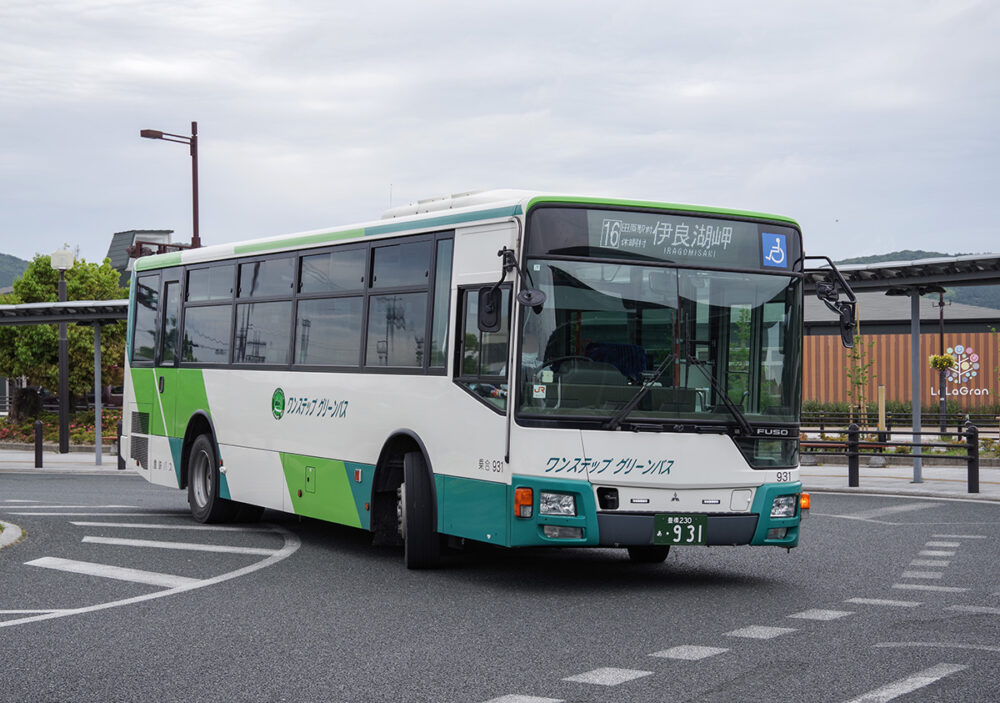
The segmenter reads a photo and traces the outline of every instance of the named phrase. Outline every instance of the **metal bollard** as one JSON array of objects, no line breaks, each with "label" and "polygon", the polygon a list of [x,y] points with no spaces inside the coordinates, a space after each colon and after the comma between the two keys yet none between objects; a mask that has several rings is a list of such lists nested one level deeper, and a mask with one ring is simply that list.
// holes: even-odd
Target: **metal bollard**
[{"label": "metal bollard", "polygon": [[126,464],[123,457],[121,440],[122,436],[122,421],[117,421],[117,470],[125,470]]},{"label": "metal bollard", "polygon": [[970,422],[966,422],[966,429],[968,473],[967,479],[968,485],[968,493],[979,493],[979,447],[978,428]]},{"label": "metal bollard", "polygon": [[34,439],[35,461],[35,468],[43,468],[43,424],[39,419],[34,424]]},{"label": "metal bollard", "polygon": [[859,426],[855,423],[851,423],[848,428],[848,471],[849,487],[859,487]]},{"label": "metal bollard", "polygon": [[822,410],[819,414],[819,429],[821,434],[825,433],[825,414]]}]

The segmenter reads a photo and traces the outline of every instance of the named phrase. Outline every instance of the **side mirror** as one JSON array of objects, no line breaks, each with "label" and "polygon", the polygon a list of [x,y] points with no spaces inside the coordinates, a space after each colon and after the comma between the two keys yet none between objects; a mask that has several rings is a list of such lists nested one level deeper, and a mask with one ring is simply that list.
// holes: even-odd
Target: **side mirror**
[{"label": "side mirror", "polygon": [[478,293],[478,329],[482,332],[499,332],[501,323],[502,293],[500,288],[495,286],[481,288]]},{"label": "side mirror", "polygon": [[839,313],[840,333],[843,346],[849,349],[853,348],[856,323],[855,312],[855,304],[848,302],[838,302],[836,305]]}]

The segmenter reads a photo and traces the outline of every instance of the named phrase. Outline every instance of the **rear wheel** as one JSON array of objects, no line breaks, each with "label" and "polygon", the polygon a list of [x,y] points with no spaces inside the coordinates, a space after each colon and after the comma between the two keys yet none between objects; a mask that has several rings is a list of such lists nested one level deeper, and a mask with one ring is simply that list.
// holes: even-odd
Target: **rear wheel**
[{"label": "rear wheel", "polygon": [[628,554],[631,561],[637,563],[661,563],[667,558],[670,547],[669,545],[649,545],[645,546],[635,546],[627,548]]},{"label": "rear wheel", "polygon": [[188,454],[188,501],[193,516],[198,522],[207,523],[231,521],[235,516],[238,505],[219,496],[220,474],[214,443],[210,435],[202,434],[195,439]]},{"label": "rear wheel", "polygon": [[421,452],[409,452],[404,457],[404,480],[399,493],[399,507],[400,527],[404,542],[404,559],[406,567],[410,569],[434,568],[438,563],[440,556],[440,540],[436,528],[432,485],[426,463]]}]

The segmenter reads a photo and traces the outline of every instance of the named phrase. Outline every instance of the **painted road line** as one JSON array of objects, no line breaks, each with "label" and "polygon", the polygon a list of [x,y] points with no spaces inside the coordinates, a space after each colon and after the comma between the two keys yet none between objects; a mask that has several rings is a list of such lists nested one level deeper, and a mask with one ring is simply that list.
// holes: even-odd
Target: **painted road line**
[{"label": "painted road line", "polygon": [[935,560],[915,559],[910,562],[910,566],[933,567],[946,567],[950,565],[950,561],[946,560]]},{"label": "painted road line", "polygon": [[142,517],[179,517],[190,516],[190,513],[185,511],[180,511],[176,512],[146,512],[124,513],[87,512],[11,512],[6,514],[21,516],[67,517],[69,516],[78,517],[121,517],[126,516],[131,517],[135,516]]},{"label": "painted road line", "polygon": [[87,509],[91,510],[102,509],[138,509],[140,506],[128,505],[54,505],[34,504],[29,506],[32,510],[77,509]]},{"label": "painted road line", "polygon": [[86,575],[108,578],[170,588],[174,588],[193,585],[199,583],[197,579],[167,574],[113,566],[109,565],[50,557],[44,557],[25,563],[29,565]]},{"label": "painted road line", "polygon": [[24,609],[19,609],[17,610],[0,610],[0,615],[9,615],[18,614],[22,615],[27,614],[41,614],[65,612],[65,609],[44,609],[40,610]]},{"label": "painted road line", "polygon": [[46,620],[88,613],[140,603],[212,586],[219,583],[247,575],[274,565],[288,558],[300,548],[301,542],[295,534],[277,525],[271,525],[272,529],[284,538],[284,546],[273,554],[257,562],[220,575],[196,581],[192,584],[118,600],[92,605],[70,610],[28,616],[7,621],[0,621],[0,628],[4,628]]},{"label": "painted road line", "polygon": [[921,605],[921,602],[900,600],[884,599],[856,598],[852,598],[844,601],[850,603],[868,605],[873,605],[893,607],[916,607]]},{"label": "painted road line", "polygon": [[920,557],[921,556],[934,557],[954,557],[957,552],[953,551],[923,550],[918,553]]},{"label": "painted road line", "polygon": [[654,674],[650,671],[605,667],[562,679],[564,681],[606,686],[615,686],[636,679]]},{"label": "painted road line", "polygon": [[1000,615],[1000,608],[983,606],[960,605],[946,607],[948,608],[945,609],[973,614],[985,614]]},{"label": "painted road line", "polygon": [[750,626],[726,633],[724,633],[728,636],[755,639],[770,639],[790,633],[795,632],[795,628],[772,627],[766,626]]},{"label": "painted road line", "polygon": [[933,503],[921,502],[919,503],[909,503],[898,505],[883,507],[846,515],[837,515],[836,517],[859,520],[871,520],[901,513],[940,507],[941,503]]},{"label": "painted road line", "polygon": [[23,504],[28,503],[37,503],[41,502],[36,500],[20,499],[6,499],[1,502],[8,503],[19,503]]},{"label": "painted road line", "polygon": [[244,527],[207,525],[172,524],[103,522],[91,521],[71,521],[71,525],[87,527],[111,527],[145,529],[184,530],[231,532],[272,532],[272,528],[261,526],[248,526]]},{"label": "painted road line", "polygon": [[483,703],[565,703],[563,699],[556,699],[532,696],[511,694],[492,699]]},{"label": "painted road line", "polygon": [[1000,652],[1000,647],[996,646],[941,642],[885,642],[872,645],[876,648],[922,648],[945,649],[949,648],[979,651]]},{"label": "painted road line", "polygon": [[279,550],[262,548],[204,544],[200,543],[173,542],[150,540],[109,538],[92,536],[84,536],[81,542],[96,544],[182,550],[255,555],[270,555],[275,553]]},{"label": "painted road line", "polygon": [[942,663],[864,694],[857,698],[852,699],[847,703],[885,703],[901,696],[923,688],[945,677],[968,668],[967,665],[950,664]]},{"label": "painted road line", "polygon": [[902,574],[902,578],[926,579],[940,579],[944,576],[943,572],[913,571],[904,571]]},{"label": "painted road line", "polygon": [[968,592],[969,588],[939,586],[922,584],[893,584],[892,588],[904,590],[916,590],[937,592],[958,593]]},{"label": "painted road line", "polygon": [[674,647],[654,653],[648,656],[663,658],[693,661],[699,660],[726,652],[730,649],[724,648],[690,645],[683,645]]},{"label": "painted road line", "polygon": [[787,617],[794,618],[811,620],[828,621],[841,618],[850,615],[854,614],[853,611],[845,611],[816,609],[811,609],[805,611],[787,616]]},{"label": "painted road line", "polygon": [[936,538],[955,539],[986,539],[989,537],[985,535],[967,535],[945,534],[934,534],[931,536]]},{"label": "painted road line", "polygon": [[961,542],[947,541],[929,541],[925,543],[925,547],[942,548],[956,548],[961,546]]}]

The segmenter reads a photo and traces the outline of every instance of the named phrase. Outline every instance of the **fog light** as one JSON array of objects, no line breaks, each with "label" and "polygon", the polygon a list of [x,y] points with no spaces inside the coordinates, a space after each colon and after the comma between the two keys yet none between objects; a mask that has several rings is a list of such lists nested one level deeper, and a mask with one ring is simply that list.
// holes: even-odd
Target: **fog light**
[{"label": "fog light", "polygon": [[572,516],[576,516],[576,511],[575,496],[568,494],[541,491],[540,496],[539,512],[543,515]]},{"label": "fog light", "polygon": [[543,525],[543,532],[546,537],[556,539],[582,539],[583,535],[583,528],[579,527],[570,527],[551,525]]},{"label": "fog light", "polygon": [[770,513],[771,518],[783,518],[794,517],[796,508],[797,496],[795,495],[776,496],[773,500],[772,507]]},{"label": "fog light", "polygon": [[767,539],[784,539],[787,534],[787,528],[773,528],[768,530]]}]

